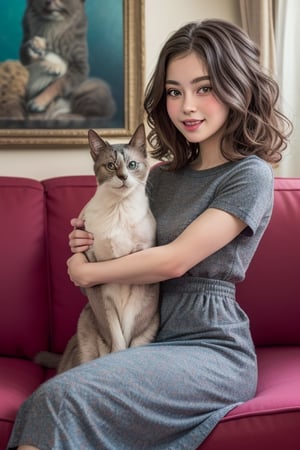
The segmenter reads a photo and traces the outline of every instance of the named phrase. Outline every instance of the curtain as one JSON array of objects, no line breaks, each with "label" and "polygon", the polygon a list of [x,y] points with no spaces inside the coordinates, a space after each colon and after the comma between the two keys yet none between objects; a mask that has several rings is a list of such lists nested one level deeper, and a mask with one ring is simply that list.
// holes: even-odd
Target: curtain
[{"label": "curtain", "polygon": [[277,0],[276,23],[276,36],[277,58],[278,63],[277,68],[277,75],[281,90],[281,103],[283,111],[292,121],[294,126],[294,131],[288,149],[284,152],[282,161],[276,171],[276,175],[286,177],[300,177],[300,97],[299,93],[300,89],[300,44],[298,35],[300,12],[300,4],[298,0]]},{"label": "curtain", "polygon": [[261,63],[277,80],[280,86],[280,109],[292,120],[294,127],[294,132],[290,139],[289,145],[287,149],[283,154],[283,158],[279,166],[275,170],[275,175],[285,177],[300,177],[300,97],[298,93],[300,89],[300,44],[298,40],[297,28],[299,28],[300,6],[299,0],[240,0],[240,9],[242,21],[242,25],[252,39],[259,45],[261,52]]},{"label": "curtain", "polygon": [[243,28],[260,48],[261,54],[261,65],[266,68],[268,72],[272,74],[275,72],[276,64],[275,38],[274,31],[274,27],[275,9],[274,0],[240,0],[240,9]]}]

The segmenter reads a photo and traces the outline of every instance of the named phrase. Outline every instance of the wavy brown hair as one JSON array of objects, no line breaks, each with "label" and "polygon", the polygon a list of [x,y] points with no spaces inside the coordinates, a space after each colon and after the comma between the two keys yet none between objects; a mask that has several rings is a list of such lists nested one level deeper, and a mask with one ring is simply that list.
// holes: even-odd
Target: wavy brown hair
[{"label": "wavy brown hair", "polygon": [[169,118],[166,107],[166,96],[165,85],[167,66],[172,59],[194,52],[199,56],[206,65],[215,97],[229,107],[229,113],[221,143],[221,152],[228,161],[235,161],[254,154],[267,161],[274,164],[281,160],[281,153],[287,146],[288,138],[292,130],[292,125],[288,118],[281,113],[277,107],[279,92],[278,83],[264,71],[259,62],[260,54],[258,47],[243,30],[231,23],[221,20],[210,20],[189,23],[178,30],[167,40],[160,53],[156,67],[146,89],[144,105],[150,130],[148,140],[152,148],[151,155],[157,159],[171,161],[169,168],[176,169],[184,166],[195,159],[199,153],[199,145],[195,143],[189,143],[173,124]]}]

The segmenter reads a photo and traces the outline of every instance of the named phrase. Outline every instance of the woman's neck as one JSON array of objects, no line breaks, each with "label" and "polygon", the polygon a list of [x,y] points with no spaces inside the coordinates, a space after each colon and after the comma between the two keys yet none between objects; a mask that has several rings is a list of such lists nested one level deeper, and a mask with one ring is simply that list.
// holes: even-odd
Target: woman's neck
[{"label": "woman's neck", "polygon": [[198,157],[193,161],[190,163],[190,167],[194,169],[195,170],[204,170],[216,167],[225,163],[229,161],[222,155],[222,154],[220,150],[200,148]]}]

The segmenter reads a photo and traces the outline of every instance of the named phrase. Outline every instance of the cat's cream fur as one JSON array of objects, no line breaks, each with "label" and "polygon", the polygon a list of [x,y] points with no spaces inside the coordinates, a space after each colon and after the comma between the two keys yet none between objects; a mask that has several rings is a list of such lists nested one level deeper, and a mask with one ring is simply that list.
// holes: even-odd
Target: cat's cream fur
[{"label": "cat's cream fur", "polygon": [[[94,234],[94,243],[87,253],[87,258],[91,261],[100,261],[117,258],[149,247],[154,245],[156,228],[155,221],[151,212],[145,190],[146,181],[149,169],[146,152],[145,127],[140,125],[127,145],[117,145],[111,146],[101,139],[94,131],[90,130],[89,139],[98,185],[95,194],[79,215],[85,220],[85,228]],[[77,332],[70,340],[59,364],[58,372],[62,372],[77,365],[115,351],[148,343],[154,339],[159,325],[158,306],[158,285],[131,285],[115,283],[86,288],[88,301],[79,318]]]}]

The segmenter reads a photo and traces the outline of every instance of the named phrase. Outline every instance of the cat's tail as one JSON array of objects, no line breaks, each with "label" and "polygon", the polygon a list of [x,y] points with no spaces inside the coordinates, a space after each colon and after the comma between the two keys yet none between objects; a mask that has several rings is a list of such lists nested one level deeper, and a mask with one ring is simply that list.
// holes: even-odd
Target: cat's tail
[{"label": "cat's tail", "polygon": [[34,357],[34,361],[37,365],[38,364],[47,368],[50,368],[57,369],[60,361],[61,359],[61,355],[59,354],[54,353],[46,351],[41,351]]}]

